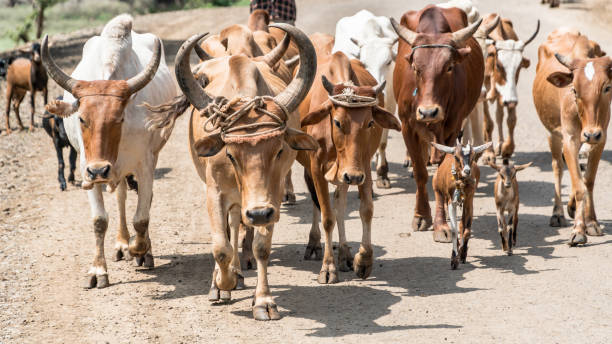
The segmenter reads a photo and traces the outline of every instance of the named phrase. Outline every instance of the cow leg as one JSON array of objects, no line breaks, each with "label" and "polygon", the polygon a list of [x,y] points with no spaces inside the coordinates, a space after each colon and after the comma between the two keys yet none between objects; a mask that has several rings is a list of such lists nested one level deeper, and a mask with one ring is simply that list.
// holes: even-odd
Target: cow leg
[{"label": "cow leg", "polygon": [[60,140],[58,136],[59,135],[53,135],[53,137],[52,137],[58,161],[58,179],[60,186],[61,191],[65,191],[66,189],[66,181],[64,175],[64,169],[65,165],[64,164],[63,153]]},{"label": "cow leg", "polygon": [[259,320],[279,320],[281,317],[276,305],[270,293],[267,275],[267,270],[271,249],[271,243],[273,231],[273,225],[266,227],[256,227],[253,245],[255,258],[257,262],[257,284],[254,297],[252,310],[254,319]]},{"label": "cow leg", "polygon": [[242,244],[241,267],[248,270],[255,269],[256,262],[253,254],[252,247],[254,235],[254,228],[252,227],[241,224],[244,228],[245,234]]},{"label": "cow leg", "polygon": [[33,89],[30,93],[31,111],[30,125],[29,132],[31,132],[33,131],[35,127],[34,123],[35,109],[35,92]]},{"label": "cow leg", "polygon": [[377,188],[386,189],[390,188],[390,181],[388,177],[388,163],[386,155],[386,149],[388,141],[388,129],[383,129],[380,143],[378,149],[376,169],[377,177],[376,184]]},{"label": "cow leg", "polygon": [[69,157],[70,171],[68,179],[68,182],[74,185],[75,181],[75,179],[74,172],[76,168],[76,164],[77,152],[69,143],[69,150],[70,148]]},{"label": "cow leg", "polygon": [[291,175],[292,173],[290,168],[285,178],[284,187],[284,189],[283,204],[288,205],[294,205],[296,202],[296,197],[294,193],[294,188],[292,182]]},{"label": "cow leg", "polygon": [[366,167],[365,174],[366,178],[363,184],[359,186],[360,204],[360,215],[362,223],[362,239],[360,248],[354,260],[354,269],[357,276],[363,279],[365,279],[370,276],[373,265],[373,251],[371,243],[371,226],[373,214],[372,184],[370,168]]},{"label": "cow leg", "polygon": [[314,185],[320,206],[322,219],[322,223],[325,233],[325,244],[322,267],[318,277],[318,282],[322,284],[332,284],[338,282],[338,275],[333,253],[333,240],[332,236],[335,222],[333,211],[329,197],[328,184],[320,167],[323,166],[315,157],[311,163],[311,173]]},{"label": "cow leg", "polygon": [[[409,133],[406,125],[403,125],[402,132],[404,140],[412,161],[414,175],[417,186],[415,212],[412,225],[414,231],[425,231],[429,229],[432,224],[431,210],[428,201],[428,195],[426,186],[428,178],[427,165],[428,144],[419,139],[416,134]],[[448,242],[449,238],[444,242]]]},{"label": "cow leg", "polygon": [[[486,100],[479,103],[482,107],[483,119],[483,130],[484,142],[492,142],[492,137],[494,126],[493,120],[492,120],[489,109],[488,103]],[[495,163],[495,156],[494,149],[495,148],[491,147],[484,151],[483,156],[483,164]]]},{"label": "cow leg", "polygon": [[498,232],[500,236],[502,245],[502,250],[506,252],[508,252],[508,234],[505,216],[505,212],[502,206],[498,204],[497,207],[496,211],[498,228]]},{"label": "cow leg", "polygon": [[142,265],[147,268],[154,268],[154,261],[151,249],[152,249],[148,231],[150,215],[150,209],[152,201],[153,193],[152,189],[153,185],[153,179],[154,163],[147,163],[136,173],[139,184],[137,208],[133,220],[133,225],[137,235],[130,237],[128,244],[128,250],[131,255],[137,258],[136,261],[137,265]]},{"label": "cow leg", "polygon": [[7,135],[12,133],[12,131],[10,127],[10,113],[11,103],[13,95],[13,88],[10,82],[7,86],[6,93],[6,105],[5,109],[6,119],[6,133]]},{"label": "cow leg", "polygon": [[322,260],[322,256],[321,235],[319,225],[321,218],[321,213],[319,207],[318,199],[313,180],[307,170],[305,168],[304,173],[304,178],[312,198],[313,202],[313,210],[312,214],[313,216],[311,224],[311,229],[309,235],[309,241],[305,251],[304,260],[310,260],[314,254],[314,260]]},{"label": "cow leg", "polygon": [[603,229],[599,224],[596,217],[593,196],[594,187],[598,166],[605,144],[603,143],[593,148],[589,154],[587,165],[587,168],[584,174],[584,179],[588,193],[586,200],[585,211],[586,231],[587,235],[595,236],[599,236],[603,235]]},{"label": "cow leg", "polygon": [[346,202],[348,187],[345,183],[336,187],[334,194],[334,205],[339,237],[338,260],[338,269],[345,272],[353,270],[353,256],[350,251],[350,248],[347,243],[344,222],[346,211]]},{"label": "cow leg", "polygon": [[96,249],[93,263],[88,272],[85,288],[104,288],[109,286],[109,281],[106,262],[104,252],[104,239],[108,224],[108,215],[104,207],[104,203],[101,186],[97,183],[92,189],[87,192],[92,214],[94,231],[96,243]]},{"label": "cow leg", "polygon": [[552,227],[563,227],[567,226],[567,222],[564,216],[564,212],[562,204],[561,196],[562,180],[564,165],[562,149],[562,141],[560,137],[554,134],[551,134],[548,139],[549,145],[552,155],[552,165],[555,181],[555,189],[553,213],[550,219],[549,225]]},{"label": "cow leg", "polygon": [[500,103],[499,101],[496,101],[496,122],[498,133],[498,142],[496,154],[498,156],[500,156],[502,152],[502,145],[504,141],[503,124],[504,112],[504,108]]},{"label": "cow leg", "polygon": [[501,153],[503,158],[510,158],[514,152],[515,149],[514,132],[517,123],[516,108],[514,107],[508,107],[508,115],[507,119],[508,133],[508,137],[504,142],[501,149]]},{"label": "cow leg", "polygon": [[115,262],[123,259],[128,260],[132,259],[128,251],[128,245],[130,237],[129,232],[127,227],[126,214],[126,209],[125,205],[127,194],[127,184],[123,177],[117,186],[116,197],[119,216],[119,226],[117,232],[115,247]]},{"label": "cow leg", "polygon": [[[239,253],[239,246],[238,242],[239,238],[239,232],[241,224],[241,218],[240,207],[236,206],[230,208],[228,219],[228,223],[230,232],[230,238],[233,252],[231,264],[231,268],[237,275],[237,281],[235,289],[239,290],[244,289],[244,278],[242,274],[241,263]],[[227,300],[231,299],[231,294],[228,293]]]},{"label": "cow leg", "polygon": [[589,197],[588,193],[589,193],[584,183],[579,164],[578,156],[580,144],[579,138],[564,137],[563,148],[563,154],[571,177],[573,192],[572,194],[575,199],[577,207],[575,215],[574,227],[568,243],[571,246],[575,246],[579,244],[584,244],[587,242],[585,220],[585,198]]},{"label": "cow leg", "polygon": [[[216,265],[212,283],[215,288],[227,291],[234,289],[237,284],[238,278],[237,274],[231,269],[231,265],[234,254],[233,248],[230,244],[227,231],[228,225],[228,210],[221,192],[216,187],[206,187],[206,205],[210,221],[213,246],[212,250]],[[214,300],[210,295],[215,291],[211,288],[209,295],[209,300]]]},{"label": "cow leg", "polygon": [[451,202],[448,206],[448,211],[450,220],[452,249],[451,258],[451,269],[456,270],[459,264],[458,240],[459,242],[458,234],[457,211],[457,203]]},{"label": "cow leg", "polygon": [[446,238],[451,238],[451,229],[448,224],[446,218],[446,203],[447,201],[444,193],[439,190],[434,190],[435,192],[436,211],[433,228],[434,228],[434,241],[436,233],[440,233]]}]

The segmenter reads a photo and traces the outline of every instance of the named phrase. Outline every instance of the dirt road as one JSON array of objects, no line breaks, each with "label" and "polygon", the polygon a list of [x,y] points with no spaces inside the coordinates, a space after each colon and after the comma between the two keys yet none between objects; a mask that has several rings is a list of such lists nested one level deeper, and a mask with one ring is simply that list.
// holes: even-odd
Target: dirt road
[{"label": "dirt road", "polygon": [[[537,118],[531,98],[531,84],[534,77],[537,47],[554,28],[573,23],[611,53],[610,25],[599,22],[582,4],[570,4],[554,11],[540,5],[538,0],[479,1],[481,13],[496,11],[512,19],[521,39],[533,32],[538,17],[542,22],[541,33],[526,51],[532,67],[520,75],[516,162],[533,161],[535,166],[520,174],[521,204],[518,245],[511,258],[502,253],[496,227],[492,169],[484,167],[475,203],[472,245],[467,264],[452,272],[449,265],[450,244],[433,243],[431,232],[411,233],[415,185],[401,164],[405,147],[398,132],[392,134],[389,146],[391,190],[376,190],[373,238],[376,259],[372,276],[363,282],[351,273],[342,273],[340,284],[323,286],[316,283],[320,262],[302,261],[312,210],[299,166],[294,169],[298,205],[283,209],[280,223],[276,226],[269,279],[283,318],[276,322],[259,323],[251,319],[251,302],[256,272],[246,271],[247,290],[232,292],[233,300],[227,304],[210,304],[207,298],[213,264],[209,226],[204,204],[204,187],[197,176],[187,152],[187,119],[181,117],[158,162],[150,227],[157,268],[149,271],[133,267],[131,263],[110,261],[117,222],[114,194],[104,194],[111,217],[106,243],[111,287],[100,290],[82,290],[85,273],[93,257],[94,239],[85,191],[72,187],[61,193],[56,180],[56,160],[51,141],[40,128],[34,134],[20,133],[0,138],[0,343],[111,343],[146,342],[154,343],[239,342],[272,343],[344,342],[491,343],[608,343],[612,334],[612,236],[590,237],[587,247],[569,248],[565,243],[571,228],[548,228],[553,192],[551,161],[544,129]],[[246,7],[160,14],[137,19],[137,29],[152,31],[175,43],[198,31],[216,32],[225,25],[246,20]],[[310,33],[316,31],[333,32],[336,20],[366,7],[377,14],[398,17],[406,10],[421,8],[427,1],[343,1],[299,0],[298,25]],[[595,196],[599,220],[609,228],[612,223],[612,209],[609,204],[612,187],[612,152],[606,149],[600,166]],[[356,189],[349,193],[347,236],[355,253],[361,236]],[[135,193],[128,194],[128,214],[135,210]],[[570,180],[566,172],[563,198],[566,203]],[[51,96],[61,93],[54,84]]]}]

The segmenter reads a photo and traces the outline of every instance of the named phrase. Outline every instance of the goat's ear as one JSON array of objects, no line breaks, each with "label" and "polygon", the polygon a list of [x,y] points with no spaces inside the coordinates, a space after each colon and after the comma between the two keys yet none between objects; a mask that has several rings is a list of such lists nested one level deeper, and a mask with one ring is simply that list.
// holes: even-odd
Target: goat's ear
[{"label": "goat's ear", "polygon": [[59,117],[64,118],[68,117],[74,113],[78,110],[78,102],[72,103],[67,102],[60,100],[53,100],[45,106],[46,111]]},{"label": "goat's ear", "polygon": [[319,146],[316,140],[311,136],[301,131],[292,128],[288,128],[285,134],[286,141],[292,149],[297,150],[309,150],[313,151],[318,150]]},{"label": "goat's ear", "polygon": [[529,162],[529,163],[521,165],[515,165],[515,169],[517,172],[523,170],[528,167],[532,165],[532,162]]},{"label": "goat's ear", "polygon": [[302,127],[319,123],[321,121],[329,115],[332,107],[331,101],[327,100],[327,101],[323,103],[320,107],[311,112],[305,117],[301,121],[301,125]]},{"label": "goat's ear", "polygon": [[199,157],[210,157],[215,155],[226,145],[221,138],[220,132],[215,134],[209,135],[201,139],[194,143],[193,149]]},{"label": "goat's ear", "polygon": [[573,75],[571,72],[567,73],[563,72],[554,72],[547,77],[547,79],[550,83],[559,88],[562,88],[568,86],[573,80]]},{"label": "goat's ear", "polygon": [[501,168],[498,164],[497,166],[494,162],[489,162],[488,165],[492,168],[499,172]]},{"label": "goat's ear", "polygon": [[449,154],[453,154],[455,153],[455,149],[456,148],[447,146],[432,142],[431,145],[440,151]]},{"label": "goat's ear", "polygon": [[399,131],[401,130],[401,124],[397,118],[393,114],[378,106],[374,106],[372,114],[373,114],[373,118],[376,123],[383,128],[388,129],[393,129]]}]

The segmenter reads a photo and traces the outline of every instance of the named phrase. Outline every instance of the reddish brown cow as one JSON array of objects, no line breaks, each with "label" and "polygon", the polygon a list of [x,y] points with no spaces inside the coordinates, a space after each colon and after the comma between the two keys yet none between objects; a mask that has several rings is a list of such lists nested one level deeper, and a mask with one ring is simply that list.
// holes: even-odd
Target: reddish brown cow
[{"label": "reddish brown cow", "polygon": [[[428,230],[432,223],[431,211],[428,201],[426,186],[428,175],[426,167],[430,147],[428,143],[454,144],[463,121],[469,114],[477,103],[481,90],[484,74],[484,63],[481,49],[472,36],[480,24],[481,20],[468,26],[465,12],[456,8],[444,9],[431,5],[419,11],[410,11],[403,15],[400,26],[395,20],[391,20],[395,29],[401,37],[393,80],[399,115],[402,122],[402,134],[413,163],[414,175],[417,184],[415,213],[413,223],[413,230]],[[434,231],[434,241],[451,242],[450,231]],[[433,154],[435,163],[441,161],[441,154],[437,152]]]},{"label": "reddish brown cow", "polygon": [[[555,177],[555,198],[553,212],[550,222],[551,226],[566,226],[561,201],[560,192],[564,158],[571,176],[572,189],[567,207],[569,216],[575,219],[574,228],[569,241],[570,246],[587,243],[587,235],[603,235],[602,229],[597,220],[593,200],[594,183],[600,158],[605,145],[610,117],[610,104],[612,97],[612,58],[605,57],[598,45],[576,31],[564,29],[560,29],[551,33],[546,41],[540,47],[538,53],[538,63],[533,88],[534,105],[542,122],[550,134],[549,141],[553,159],[552,165]],[[584,175],[581,173],[578,157],[581,146],[587,151],[588,161]]]},{"label": "reddish brown cow", "polygon": [[[400,130],[400,123],[394,116],[378,106],[384,84],[377,86],[375,80],[358,60],[350,60],[343,53],[338,52],[324,57],[319,55],[317,73],[315,79],[323,82],[316,82],[300,106],[300,116],[302,129],[318,141],[320,148],[315,152],[298,152],[298,160],[305,168],[305,177],[316,207],[313,212],[313,221],[308,245],[305,254],[305,259],[310,259],[313,254],[319,259],[321,253],[320,234],[318,223],[321,215],[325,234],[325,249],[321,271],[318,277],[318,283],[338,283],[338,275],[332,249],[332,233],[335,221],[328,190],[328,181],[337,186],[334,198],[339,231],[340,245],[338,252],[338,262],[342,271],[349,271],[353,266],[357,276],[365,279],[371,274],[373,260],[373,251],[371,245],[371,222],[373,214],[372,185],[370,161],[379,144],[383,128]],[[354,260],[347,245],[344,224],[347,191],[350,185],[358,185],[361,202],[360,215],[362,221],[363,235],[360,249]],[[319,47],[318,52],[326,49]]]}]

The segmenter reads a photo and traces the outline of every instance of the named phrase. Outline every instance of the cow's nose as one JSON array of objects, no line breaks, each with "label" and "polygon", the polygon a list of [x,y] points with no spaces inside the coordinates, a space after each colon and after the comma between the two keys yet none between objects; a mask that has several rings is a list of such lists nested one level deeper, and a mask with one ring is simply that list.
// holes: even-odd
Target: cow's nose
[{"label": "cow's nose", "polygon": [[88,167],[87,166],[86,171],[90,179],[91,180],[95,180],[98,178],[106,179],[107,178],[111,168],[110,164],[108,164],[101,167]]},{"label": "cow's nose", "polygon": [[439,109],[436,107],[432,108],[428,108],[428,109],[419,108],[418,110],[420,115],[424,118],[435,118],[438,113]]},{"label": "cow's nose", "polygon": [[344,182],[349,185],[361,185],[365,178],[365,174],[352,174],[344,173],[343,176]]},{"label": "cow's nose", "polygon": [[596,130],[582,132],[586,143],[596,143],[601,139],[602,135],[602,131],[598,129]]},{"label": "cow's nose", "polygon": [[512,109],[516,108],[517,104],[517,101],[504,101],[504,106],[509,107],[507,108]]},{"label": "cow's nose", "polygon": [[270,207],[260,207],[246,210],[246,216],[253,225],[263,225],[268,224],[271,220],[274,213],[274,208]]}]

